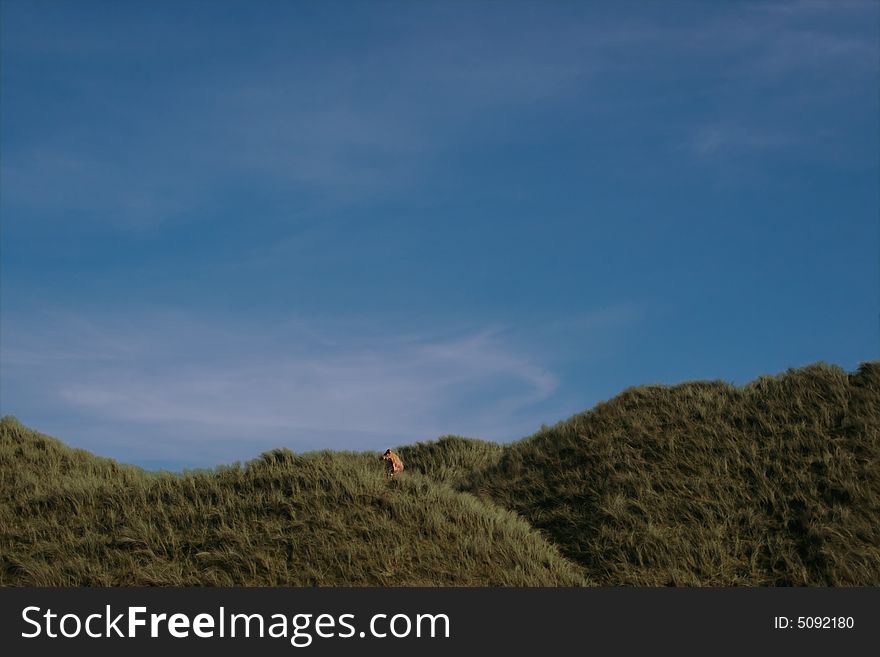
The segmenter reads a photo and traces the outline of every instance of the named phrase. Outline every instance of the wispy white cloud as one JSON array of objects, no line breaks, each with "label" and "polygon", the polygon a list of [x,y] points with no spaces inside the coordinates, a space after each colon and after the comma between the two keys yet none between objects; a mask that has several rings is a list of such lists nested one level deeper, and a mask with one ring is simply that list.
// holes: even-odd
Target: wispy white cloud
[{"label": "wispy white cloud", "polygon": [[0,169],[0,176],[8,220],[21,220],[19,211],[27,211],[30,221],[54,218],[91,224],[123,226],[138,231],[153,228],[192,211],[204,203],[201,180],[192,185],[181,179],[180,173],[156,167],[154,162],[144,162],[136,155],[123,158],[93,157],[86,153],[67,149],[42,147],[15,154],[5,154]]},{"label": "wispy white cloud", "polygon": [[757,127],[719,121],[713,124],[702,125],[694,129],[693,136],[687,147],[696,155],[703,158],[709,158],[723,152],[731,154],[737,154],[772,151],[787,148],[802,142],[796,134],[777,131],[763,130]]},{"label": "wispy white cloud", "polygon": [[[563,49],[542,47],[543,39],[524,49],[521,40],[536,41],[524,24],[488,43],[482,31],[454,25],[445,33],[413,16],[353,57],[331,52],[316,57],[294,56],[278,45],[256,44],[257,59],[273,54],[274,69],[242,67],[221,57],[222,77],[214,72],[194,78],[184,71],[163,77],[161,87],[143,89],[126,80],[105,79],[104,86],[120,86],[112,114],[97,96],[105,91],[88,76],[71,75],[62,91],[79,108],[94,108],[92,114],[58,115],[58,123],[4,149],[3,172],[6,206],[33,210],[34,221],[79,213],[77,219],[139,229],[219,207],[230,185],[290,194],[301,208],[315,202],[324,207],[367,202],[413,188],[430,177],[432,163],[449,150],[477,138],[469,126],[496,113],[555,97],[583,74],[586,64]],[[102,48],[68,37],[63,51],[35,36],[31,42],[16,38],[7,59],[15,64],[36,52],[48,57],[73,56],[111,58],[117,53],[124,66],[142,67],[145,52],[115,39],[97,38]],[[188,39],[177,30],[166,35],[153,23],[147,43],[188,43],[191,51],[178,52],[178,57],[214,60],[217,44],[205,38]],[[91,32],[78,20],[78,28],[86,34]]]},{"label": "wispy white cloud", "polygon": [[[770,154],[795,154],[799,159],[828,161],[837,147],[842,127],[827,120],[828,116],[865,104],[877,107],[876,95],[865,94],[865,90],[875,87],[880,77],[880,47],[876,30],[861,29],[861,25],[875,25],[880,17],[876,3],[807,1],[755,3],[720,17],[700,30],[701,38],[689,41],[705,57],[724,55],[718,62],[718,74],[707,90],[718,100],[715,115],[699,117],[680,128],[683,135],[676,148],[690,154],[700,166],[715,164],[725,167],[734,159],[752,156],[752,162]],[[814,124],[819,116],[827,119],[820,125]]]},{"label": "wispy white cloud", "polygon": [[777,15],[789,17],[812,18],[819,16],[856,14],[861,15],[873,13],[878,14],[878,7],[875,0],[774,0],[776,1],[751,3],[748,6],[748,10],[754,13],[772,16]]},{"label": "wispy white cloud", "polygon": [[551,333],[559,333],[575,331],[580,332],[588,332],[607,329],[618,330],[624,327],[630,326],[644,318],[648,311],[648,303],[631,301],[614,304],[604,307],[581,312],[568,317],[559,318],[549,322],[544,327]]},{"label": "wispy white cloud", "polygon": [[[657,100],[639,84],[640,76],[677,85],[680,72],[687,71],[699,97],[717,97],[717,109],[647,126],[655,136],[672,133],[673,149],[693,155],[699,165],[729,153],[760,153],[796,146],[798,134],[785,119],[806,102],[837,103],[842,95],[876,82],[879,58],[876,31],[851,29],[854,23],[877,24],[877,3],[818,1],[729,4],[694,20],[685,12],[676,19],[657,21],[646,12],[621,22],[558,11],[513,11],[502,24],[478,7],[398,12],[380,38],[365,28],[365,46],[356,52],[293,53],[278,45],[278,34],[254,46],[260,61],[271,61],[274,67],[244,66],[220,58],[215,69],[186,69],[166,77],[157,89],[125,88],[115,112],[95,119],[58,116],[58,129],[29,135],[26,148],[5,148],[3,162],[5,202],[32,208],[37,219],[78,210],[81,220],[95,220],[138,229],[222,207],[229,186],[290,193],[298,209],[313,203],[325,207],[387,199],[430,183],[437,161],[487,139],[485,126],[509,122],[506,138],[518,139],[516,112],[577,97],[585,115],[601,107],[618,107],[617,118],[638,117]],[[68,57],[114,57],[137,64],[159,43],[175,44],[174,58],[215,61],[218,35],[204,36],[185,21],[173,28],[148,15],[149,33],[142,43],[97,35],[79,18],[73,36],[62,18],[40,29],[24,21],[28,38],[15,34],[7,61],[37,53]],[[93,80],[71,76],[64,85],[72,106],[102,108]],[[813,81],[786,88],[788,77],[805,74]],[[115,147],[92,150],[102,139]],[[806,149],[821,159],[821,149]],[[53,39],[40,38],[49,29]]]},{"label": "wispy white cloud", "polygon": [[[30,332],[19,322],[3,338],[3,412],[20,413],[16,405],[50,408],[84,419],[90,427],[113,426],[119,442],[106,446],[122,457],[135,451],[142,458],[169,460],[202,456],[208,463],[254,455],[253,451],[284,444],[299,449],[320,447],[378,449],[386,442],[425,439],[452,432],[509,440],[531,432],[541,423],[533,409],[556,393],[560,380],[532,356],[513,347],[496,331],[481,331],[443,337],[386,334],[377,340],[353,325],[343,335],[293,321],[277,327],[242,324],[220,327],[176,313],[157,312],[125,320],[89,320],[69,315],[58,315],[49,327]],[[166,437],[189,433],[174,443],[141,443],[149,436]],[[225,441],[235,441],[235,449],[228,453],[216,448]]]}]

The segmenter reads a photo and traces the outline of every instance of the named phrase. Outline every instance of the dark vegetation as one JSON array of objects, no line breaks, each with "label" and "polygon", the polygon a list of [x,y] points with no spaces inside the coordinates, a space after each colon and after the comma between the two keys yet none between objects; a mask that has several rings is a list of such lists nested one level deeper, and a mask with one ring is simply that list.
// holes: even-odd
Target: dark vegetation
[{"label": "dark vegetation", "polygon": [[850,376],[839,368],[816,365],[775,377],[763,377],[740,389],[721,382],[697,382],[671,387],[649,386],[630,389],[610,401],[506,449],[498,464],[478,472],[469,487],[482,498],[518,512],[544,533],[595,582],[617,585],[880,585],[880,364],[874,361]]},{"label": "dark vegetation", "polygon": [[633,388],[591,410],[508,446],[455,437],[397,448],[407,471],[388,482],[376,454],[322,452],[297,455],[282,448],[246,464],[181,474],[149,472],[94,456],[27,429],[10,417],[0,420],[0,584],[17,586],[120,585],[464,585],[521,586],[634,585],[880,585],[880,362],[871,362],[851,375],[836,367],[816,365],[735,387],[719,381]]}]

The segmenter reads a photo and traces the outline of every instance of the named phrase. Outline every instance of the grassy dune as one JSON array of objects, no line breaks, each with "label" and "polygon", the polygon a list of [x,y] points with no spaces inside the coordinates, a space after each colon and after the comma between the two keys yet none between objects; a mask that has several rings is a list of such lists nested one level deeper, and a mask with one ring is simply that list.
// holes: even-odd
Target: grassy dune
[{"label": "grassy dune", "polygon": [[839,368],[817,365],[756,381],[740,389],[721,382],[689,383],[672,387],[648,386],[630,389],[610,401],[508,448],[498,463],[478,473],[470,488],[483,497],[519,513],[556,543],[564,554],[581,565],[589,579],[612,585],[880,585],[880,364],[874,361],[850,376]]},{"label": "grassy dune", "polygon": [[28,430],[6,417],[0,427],[0,583],[9,585],[401,585],[572,586],[586,583],[578,568],[561,557],[556,549],[517,515],[416,474],[389,483],[377,458],[368,454],[322,452],[298,456],[285,449],[272,451],[246,465],[181,475],[150,473],[95,457]]},{"label": "grassy dune", "polygon": [[246,464],[181,474],[148,472],[74,449],[22,426],[13,418],[0,419],[0,585],[22,585],[478,585],[505,586],[658,585],[880,585],[880,363],[874,361],[851,375],[835,367],[817,365],[756,381],[740,389],[717,381],[633,388],[583,414],[508,446],[455,436],[398,448],[408,470],[393,481],[386,480],[376,454],[325,452],[297,455],[281,448]]},{"label": "grassy dune", "polygon": [[497,464],[504,453],[504,447],[498,443],[452,436],[447,436],[437,441],[419,442],[414,445],[401,447],[396,450],[403,460],[409,472],[419,472],[440,483],[444,483],[457,490],[469,490],[473,475]]}]

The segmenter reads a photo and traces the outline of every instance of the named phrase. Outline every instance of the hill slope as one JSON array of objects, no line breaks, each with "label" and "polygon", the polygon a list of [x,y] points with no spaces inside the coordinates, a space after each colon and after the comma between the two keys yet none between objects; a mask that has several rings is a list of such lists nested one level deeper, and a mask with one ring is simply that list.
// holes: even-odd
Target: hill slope
[{"label": "hill slope", "polygon": [[286,450],[273,451],[247,465],[179,475],[146,472],[99,458],[23,428],[11,418],[0,420],[0,585],[274,585],[278,586],[403,585],[569,586],[586,583],[578,569],[560,556],[558,551],[516,515],[415,474],[388,483],[374,455],[326,452],[298,456]]},{"label": "hill slope", "polygon": [[440,483],[444,483],[457,490],[466,490],[474,473],[483,471],[497,464],[504,453],[504,446],[491,442],[454,436],[447,436],[435,441],[420,442],[413,445],[396,448],[404,462],[408,472],[417,471]]},{"label": "hill slope", "polygon": [[872,362],[849,375],[837,367],[817,365],[758,380],[740,389],[717,381],[633,388],[585,413],[508,446],[454,437],[398,448],[408,468],[400,478],[387,482],[375,454],[269,452],[248,464],[180,475],[148,472],[95,456],[26,429],[11,417],[0,420],[0,585],[488,585],[493,586],[620,585],[880,585],[880,363]]},{"label": "hill slope", "polygon": [[880,364],[873,361],[851,376],[836,367],[816,365],[775,377],[764,377],[740,389],[721,382],[696,382],[671,387],[649,386],[630,389],[608,402],[509,447],[497,464],[475,474],[468,487],[477,494],[521,514],[554,541],[566,556],[581,564],[588,578],[609,585],[880,585]]}]

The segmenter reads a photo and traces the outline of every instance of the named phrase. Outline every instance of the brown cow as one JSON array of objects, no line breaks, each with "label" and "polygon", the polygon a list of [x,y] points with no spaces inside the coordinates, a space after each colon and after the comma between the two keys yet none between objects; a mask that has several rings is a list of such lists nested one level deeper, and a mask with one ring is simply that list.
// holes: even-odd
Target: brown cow
[{"label": "brown cow", "polygon": [[389,479],[393,479],[394,475],[403,471],[404,467],[403,463],[397,454],[390,449],[388,449],[380,458],[380,460],[384,460],[386,473]]}]

